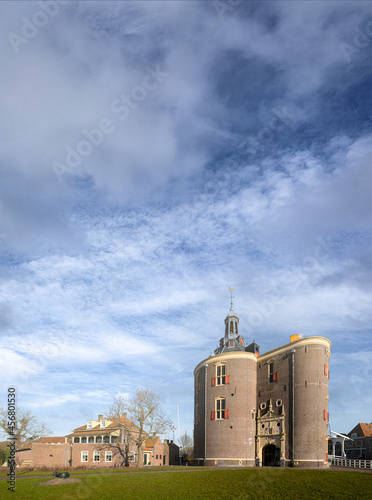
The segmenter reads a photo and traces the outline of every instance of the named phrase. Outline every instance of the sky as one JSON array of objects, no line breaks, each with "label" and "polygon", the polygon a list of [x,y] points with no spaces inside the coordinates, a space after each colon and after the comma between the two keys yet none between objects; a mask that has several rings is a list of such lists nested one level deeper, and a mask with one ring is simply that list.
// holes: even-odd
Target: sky
[{"label": "sky", "polygon": [[329,405],[331,430],[348,433],[357,423],[372,421],[372,306],[371,160],[372,156],[372,2],[342,1],[226,1],[0,2],[0,333],[1,399],[5,405],[7,387],[17,387],[18,406],[32,411],[58,437],[107,411],[115,395],[130,395],[140,386],[160,394],[165,412],[178,428],[174,435],[193,432],[193,369],[218,346],[230,306],[229,287],[234,289],[234,309],[240,317],[240,332],[248,343],[256,340],[262,353],[288,343],[291,334],[327,337],[331,342]]}]

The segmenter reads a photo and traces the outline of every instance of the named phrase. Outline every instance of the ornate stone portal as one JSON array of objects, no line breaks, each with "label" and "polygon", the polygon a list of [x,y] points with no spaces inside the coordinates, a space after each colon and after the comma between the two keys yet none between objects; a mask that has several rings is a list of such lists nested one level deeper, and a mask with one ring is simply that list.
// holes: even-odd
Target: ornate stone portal
[{"label": "ornate stone portal", "polygon": [[[270,398],[268,409],[258,410],[256,422],[256,466],[285,466],[285,418],[284,407],[279,399],[276,403],[279,414],[273,411],[272,401]],[[265,412],[261,415],[261,411]]]}]

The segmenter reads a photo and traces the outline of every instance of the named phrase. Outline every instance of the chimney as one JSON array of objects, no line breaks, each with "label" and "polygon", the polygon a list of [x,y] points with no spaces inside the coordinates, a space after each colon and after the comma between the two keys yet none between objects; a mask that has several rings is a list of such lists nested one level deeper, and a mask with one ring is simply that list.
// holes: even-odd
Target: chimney
[{"label": "chimney", "polygon": [[99,421],[103,420],[103,415],[98,415],[98,419]]}]

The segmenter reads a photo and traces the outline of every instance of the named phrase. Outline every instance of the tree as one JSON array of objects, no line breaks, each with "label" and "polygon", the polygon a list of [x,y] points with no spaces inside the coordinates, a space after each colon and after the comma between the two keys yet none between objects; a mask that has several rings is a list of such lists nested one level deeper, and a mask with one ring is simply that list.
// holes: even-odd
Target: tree
[{"label": "tree", "polygon": [[133,423],[135,427],[124,429],[128,434],[129,438],[135,442],[137,448],[138,464],[139,468],[143,466],[143,446],[146,439],[163,434],[174,429],[172,422],[164,416],[161,406],[161,397],[148,389],[138,388],[134,396],[128,399],[122,396],[115,398],[109,410],[108,415],[114,416],[122,415],[128,412],[128,417]]},{"label": "tree", "polygon": [[9,429],[8,422],[14,422],[14,429],[12,438],[15,442],[16,448],[19,448],[22,444],[31,442],[39,438],[44,437],[48,434],[50,434],[48,427],[29,411],[18,408],[15,411],[14,420],[9,420],[8,409],[3,406],[0,410],[0,428],[5,436],[8,438],[9,434]]},{"label": "tree", "polygon": [[191,437],[187,434],[187,431],[185,431],[185,434],[180,437],[180,453],[182,453],[183,460],[186,462],[191,461],[193,454],[193,441]]}]

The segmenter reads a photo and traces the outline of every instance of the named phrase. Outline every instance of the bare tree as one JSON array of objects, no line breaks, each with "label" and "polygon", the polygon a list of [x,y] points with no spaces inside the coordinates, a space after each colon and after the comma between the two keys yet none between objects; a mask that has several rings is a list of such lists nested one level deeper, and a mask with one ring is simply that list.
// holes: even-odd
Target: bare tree
[{"label": "bare tree", "polygon": [[175,429],[170,419],[167,419],[163,413],[161,406],[161,397],[148,389],[141,388],[136,390],[135,396],[130,399],[128,408],[130,417],[138,428],[138,433],[136,438],[136,442],[138,453],[138,462],[140,468],[143,464],[143,444],[148,437],[153,437],[164,434],[166,432]]},{"label": "bare tree", "polygon": [[126,425],[123,422],[122,432],[125,432],[130,440],[135,443],[137,448],[138,464],[139,468],[143,466],[143,446],[146,439],[157,435],[161,435],[166,432],[174,429],[172,422],[166,418],[162,411],[160,396],[148,389],[138,388],[134,396],[128,399],[122,396],[115,398],[106,415],[117,417],[128,413],[129,421],[133,422],[134,426]]},{"label": "bare tree", "polygon": [[19,448],[22,444],[31,442],[37,439],[45,436],[51,433],[47,426],[34,415],[30,411],[17,408],[14,420],[9,420],[7,408],[2,407],[0,410],[0,428],[4,436],[9,437],[9,422],[14,423],[12,438],[15,442],[17,448]]},{"label": "bare tree", "polygon": [[105,413],[106,418],[115,421],[120,428],[119,442],[112,444],[120,458],[121,463],[128,467],[129,463],[129,445],[131,441],[133,441],[132,433],[133,429],[130,421],[126,417],[128,409],[128,399],[122,395],[117,396],[119,397],[115,397],[110,407]]}]

